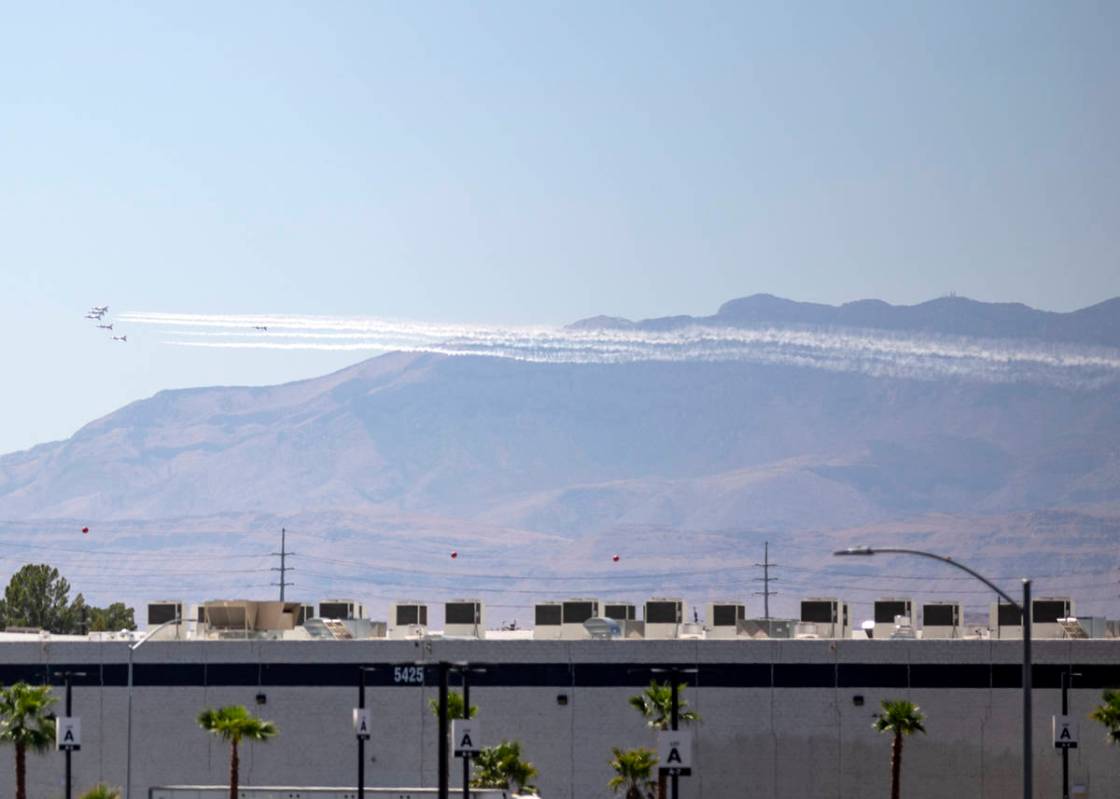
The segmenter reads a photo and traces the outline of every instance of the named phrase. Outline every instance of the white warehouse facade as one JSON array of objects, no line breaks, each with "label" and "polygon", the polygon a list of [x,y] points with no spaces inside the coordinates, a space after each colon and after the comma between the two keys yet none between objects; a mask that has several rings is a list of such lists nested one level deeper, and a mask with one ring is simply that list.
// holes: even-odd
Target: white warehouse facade
[{"label": "white warehouse facade", "polygon": [[[871,729],[881,698],[910,698],[926,713],[928,734],[906,740],[902,792],[913,799],[953,796],[1000,799],[1020,793],[1020,642],[1003,640],[525,640],[384,639],[343,641],[206,640],[149,642],[135,651],[132,758],[132,799],[146,799],[155,785],[222,784],[228,776],[228,749],[196,725],[201,708],[240,703],[278,724],[275,740],[242,747],[242,785],[354,786],[357,750],[351,724],[361,666],[376,667],[368,676],[367,703],[374,719],[366,769],[368,786],[434,786],[437,781],[437,722],[427,706],[438,690],[435,664],[444,661],[484,665],[487,671],[472,678],[471,701],[479,707],[485,745],[515,738],[540,772],[537,782],[545,799],[606,797],[611,747],[655,746],[653,734],[626,700],[649,682],[653,668],[673,665],[696,670],[683,696],[703,719],[695,728],[694,776],[680,780],[682,798],[793,797],[808,799],[856,799],[888,793],[890,740]],[[73,680],[74,715],[81,717],[82,749],[73,754],[75,794],[97,782],[124,783],[127,717],[127,642],[53,640],[0,643],[0,682],[61,683],[60,671],[85,672]],[[1074,797],[1120,795],[1120,752],[1108,747],[1103,729],[1086,718],[1104,687],[1120,686],[1120,640],[1039,640],[1034,647],[1035,796],[1060,795],[1061,759],[1051,742],[1050,717],[1060,712],[1059,675],[1068,668],[1078,673],[1070,693],[1071,715],[1080,720],[1081,744],[1070,757]],[[28,756],[30,796],[62,795],[63,755]],[[13,795],[13,757],[0,749],[0,796]],[[459,784],[460,767],[451,767],[452,785]]]}]

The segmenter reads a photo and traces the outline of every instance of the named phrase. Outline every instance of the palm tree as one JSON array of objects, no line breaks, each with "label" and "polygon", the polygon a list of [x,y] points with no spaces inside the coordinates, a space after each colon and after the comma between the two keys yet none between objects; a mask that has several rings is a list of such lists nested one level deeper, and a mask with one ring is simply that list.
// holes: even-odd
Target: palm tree
[{"label": "palm tree", "polygon": [[[463,718],[463,711],[464,703],[463,696],[460,692],[454,691],[449,691],[447,704],[448,708],[448,719],[459,719]],[[438,698],[429,699],[429,707],[432,713],[438,717],[439,713],[439,703]],[[477,716],[478,712],[478,706],[472,705],[470,709],[470,717],[473,718]]]},{"label": "palm tree", "polygon": [[873,728],[880,732],[888,732],[893,734],[891,765],[891,799],[899,799],[900,795],[901,762],[904,736],[919,732],[926,733],[923,723],[924,717],[918,706],[906,700],[881,700],[882,712],[873,724]]},{"label": "palm tree", "polygon": [[[650,685],[640,694],[629,697],[628,703],[640,712],[647,721],[647,726],[658,731],[670,730],[672,713],[672,686],[668,683],[659,683],[655,680],[651,680]],[[680,683],[678,687],[678,722],[688,724],[700,720],[699,715],[694,711],[688,709],[688,703],[683,698],[683,693],[688,683]],[[666,775],[659,770],[657,796],[662,799],[666,796]]]},{"label": "palm tree", "polygon": [[121,792],[119,788],[112,788],[106,784],[102,783],[97,785],[82,795],[79,799],[121,799]]},{"label": "palm tree", "polygon": [[[666,730],[670,729],[672,706],[672,686],[668,683],[659,683],[653,680],[643,693],[629,697],[629,704],[640,712],[647,721],[647,727],[658,730]],[[701,720],[696,711],[688,710],[688,704],[682,695],[688,683],[678,684],[678,721],[686,724]]]},{"label": "palm tree", "polygon": [[1106,729],[1107,740],[1111,743],[1120,744],[1120,691],[1113,689],[1106,689],[1102,695],[1103,703],[1092,711],[1089,717],[1103,725]]},{"label": "palm tree", "polygon": [[520,743],[516,741],[503,741],[499,745],[482,749],[476,757],[474,765],[474,774],[471,780],[471,786],[478,788],[493,788],[514,789],[518,792],[527,791],[534,793],[537,791],[528,783],[539,773],[533,764],[521,759]]},{"label": "palm tree", "polygon": [[230,799],[238,799],[239,773],[239,764],[238,745],[243,738],[253,741],[265,741],[277,734],[277,729],[272,722],[262,720],[252,715],[244,706],[236,705],[211,709],[207,709],[198,714],[198,723],[206,731],[216,735],[231,744],[230,777]]},{"label": "palm tree", "polygon": [[608,783],[608,787],[616,794],[625,788],[625,799],[652,799],[654,783],[651,779],[651,773],[658,763],[657,755],[653,750],[641,748],[624,751],[614,746],[612,750],[614,757],[609,763],[616,773]]},{"label": "palm tree", "polygon": [[0,742],[12,743],[15,747],[16,799],[26,799],[26,754],[28,750],[43,754],[53,745],[55,736],[55,720],[48,713],[49,707],[58,700],[50,695],[50,686],[31,686],[24,682],[18,682],[7,688],[0,687]]}]

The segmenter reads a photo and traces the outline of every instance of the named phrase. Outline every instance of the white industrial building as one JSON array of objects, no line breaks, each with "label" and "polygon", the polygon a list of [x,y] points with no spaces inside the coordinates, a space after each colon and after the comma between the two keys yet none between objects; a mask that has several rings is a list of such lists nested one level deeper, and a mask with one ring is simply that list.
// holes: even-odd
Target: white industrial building
[{"label": "white industrial building", "polygon": [[[546,799],[606,796],[611,746],[652,746],[653,735],[627,701],[669,664],[693,669],[684,697],[703,719],[695,729],[695,775],[681,781],[681,797],[868,797],[887,793],[890,741],[872,730],[872,720],[883,698],[911,698],[926,713],[928,734],[908,739],[903,777],[906,797],[1009,797],[1018,793],[1020,741],[1020,642],[1007,640],[735,639],[500,640],[429,637],[410,639],[310,640],[207,638],[177,641],[149,640],[134,651],[133,797],[148,797],[153,786],[223,784],[228,770],[228,748],[198,728],[195,719],[201,708],[242,703],[279,725],[279,736],[268,743],[242,746],[243,785],[353,787],[356,746],[351,726],[360,667],[370,667],[366,702],[374,718],[372,741],[368,742],[367,785],[433,787],[436,783],[436,722],[427,705],[436,695],[436,664],[441,661],[485,664],[487,671],[472,678],[472,703],[479,706],[485,744],[516,738],[540,772],[538,783]],[[77,787],[124,781],[128,642],[11,635],[0,647],[0,681],[60,682],[58,671],[84,672],[74,683],[74,714],[82,718],[82,749],[72,757]],[[1071,754],[1071,775],[1082,796],[1115,796],[1120,790],[1120,770],[1102,729],[1086,718],[1104,687],[1120,685],[1120,640],[1051,638],[1036,642],[1034,675],[1036,796],[1056,794],[1061,762],[1050,741],[1050,716],[1060,711],[1059,683],[1062,670],[1075,670],[1070,713],[1081,720],[1081,746]],[[28,759],[32,797],[60,794],[62,756],[54,752]],[[0,757],[0,796],[12,796],[12,760]]]},{"label": "white industrial building", "polygon": [[[695,775],[681,781],[681,797],[862,797],[886,793],[890,742],[870,727],[881,698],[910,698],[926,712],[929,734],[908,740],[903,779],[907,797],[1007,797],[1019,792],[1021,647],[1007,611],[992,609],[996,630],[964,624],[959,602],[920,603],[908,597],[888,597],[875,604],[875,618],[853,629],[847,603],[836,597],[804,600],[799,620],[748,619],[746,604],[732,599],[709,602],[701,623],[681,598],[658,597],[641,604],[582,597],[536,604],[534,629],[486,630],[485,603],[472,598],[443,601],[444,629],[431,629],[429,603],[408,599],[390,605],[388,622],[368,620],[362,602],[352,599],[293,602],[218,600],[191,605],[179,599],[150,603],[145,616],[151,630],[165,625],[134,651],[132,796],[140,799],[157,787],[223,784],[228,766],[226,747],[198,728],[194,719],[203,707],[243,703],[279,725],[277,740],[242,748],[242,785],[334,787],[342,795],[354,785],[355,740],[349,725],[361,667],[369,667],[367,701],[376,724],[368,747],[367,786],[430,787],[436,784],[436,720],[428,709],[439,661],[486,665],[472,681],[472,704],[479,705],[486,744],[516,738],[540,772],[538,783],[546,799],[605,796],[611,747],[653,746],[654,738],[627,700],[670,664],[691,670],[684,699],[703,716],[695,731]],[[1044,597],[1033,602],[1036,796],[1056,792],[1060,760],[1049,739],[1050,716],[1058,712],[1060,673],[1073,670],[1072,715],[1081,719],[1081,745],[1070,757],[1075,796],[1113,796],[1120,792],[1120,770],[1100,728],[1085,718],[1105,687],[1120,686],[1120,641],[1111,622],[1075,618],[1071,599]],[[93,634],[89,637],[0,632],[0,681],[60,682],[61,670],[84,672],[74,683],[75,714],[82,718],[83,748],[73,756],[76,786],[124,782],[128,649],[146,633]],[[28,760],[33,797],[59,794],[63,758],[56,753]],[[0,758],[0,796],[11,796],[11,759]]]}]

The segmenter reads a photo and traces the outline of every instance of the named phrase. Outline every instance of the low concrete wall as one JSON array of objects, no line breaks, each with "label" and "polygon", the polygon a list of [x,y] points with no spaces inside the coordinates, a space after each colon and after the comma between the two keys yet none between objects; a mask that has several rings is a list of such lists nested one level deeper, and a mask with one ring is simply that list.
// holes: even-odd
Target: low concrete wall
[{"label": "low concrete wall", "polygon": [[[306,787],[293,786],[279,787],[262,786],[256,787],[239,787],[239,798],[244,799],[357,799],[356,788]],[[147,795],[149,799],[228,799],[229,786],[158,786],[150,789]],[[366,788],[363,795],[368,799],[431,799],[439,794],[437,788]],[[519,795],[501,789],[471,789],[470,796],[474,799],[520,799]]]},{"label": "low concrete wall", "polygon": [[[928,734],[907,739],[903,767],[904,793],[909,799],[1016,796],[1020,791],[1020,643],[1006,641],[445,641],[261,642],[151,642],[137,650],[133,704],[133,798],[146,797],[149,786],[220,784],[227,778],[228,747],[199,729],[195,719],[201,708],[243,703],[280,727],[276,740],[242,747],[242,782],[246,785],[346,785],[357,768],[350,709],[356,704],[358,665],[374,665],[366,698],[373,715],[373,737],[367,745],[367,785],[436,785],[436,722],[427,705],[436,694],[433,669],[408,669],[418,661],[467,661],[491,665],[472,685],[472,703],[479,705],[485,744],[515,738],[541,773],[537,783],[546,799],[606,797],[611,747],[653,746],[655,738],[626,700],[648,682],[652,665],[678,664],[699,669],[684,696],[704,719],[695,728],[695,776],[681,779],[681,797],[808,797],[861,799],[888,793],[890,740],[872,730],[873,716],[883,698],[909,698],[926,713]],[[82,717],[83,748],[73,756],[75,785],[83,789],[99,781],[121,785],[125,771],[127,648],[122,642],[49,642],[0,644],[0,681],[43,680],[53,670],[71,666],[90,673],[74,690],[75,715]],[[1108,748],[1103,729],[1086,718],[1104,686],[1120,686],[1120,641],[1036,641],[1034,741],[1036,796],[1058,794],[1061,760],[1050,739],[1050,716],[1060,710],[1058,675],[1072,664],[1080,674],[1071,693],[1071,714],[1081,719],[1081,747],[1071,754],[1072,779],[1094,797],[1120,795],[1120,751]],[[31,797],[61,796],[63,756],[55,752],[28,758]],[[0,749],[0,796],[12,796],[13,760]],[[457,761],[450,769],[454,785],[462,773]]]}]

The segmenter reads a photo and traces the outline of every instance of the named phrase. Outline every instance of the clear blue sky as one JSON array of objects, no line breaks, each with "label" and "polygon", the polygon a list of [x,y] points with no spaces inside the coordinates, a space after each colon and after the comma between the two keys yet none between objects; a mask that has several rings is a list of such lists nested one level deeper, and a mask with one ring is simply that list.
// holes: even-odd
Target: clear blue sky
[{"label": "clear blue sky", "polygon": [[1120,294],[1120,46],[1120,3],[707,3],[77,3],[10,4],[0,25],[0,289],[5,325],[0,453],[64,435],[124,403],[170,386],[265,382],[318,374],[356,359],[352,353],[183,352],[142,339],[114,348],[79,318],[91,303],[109,303],[117,310],[277,312],[392,316],[437,321],[561,323],[599,313],[635,316],[710,312],[727,298],[759,292],[834,303],[870,296],[907,304],[950,292],[1065,311]]}]

